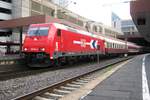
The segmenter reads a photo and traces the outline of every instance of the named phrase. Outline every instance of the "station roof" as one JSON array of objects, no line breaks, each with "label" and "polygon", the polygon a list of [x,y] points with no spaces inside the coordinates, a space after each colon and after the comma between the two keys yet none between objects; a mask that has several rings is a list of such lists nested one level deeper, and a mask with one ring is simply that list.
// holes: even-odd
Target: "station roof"
[{"label": "station roof", "polygon": [[35,23],[44,23],[45,21],[45,17],[47,16],[32,16],[30,17],[25,17],[14,19],[12,19],[4,21],[0,21],[0,28],[13,28],[20,27],[28,25]]},{"label": "station roof", "polygon": [[24,17],[20,18],[12,19],[4,21],[0,21],[0,28],[15,28],[20,27],[27,26],[31,24],[42,23],[55,22],[69,25],[78,29],[85,29],[83,28],[82,27],[72,23],[64,20],[62,19],[58,19],[45,15],[39,15],[37,16]]}]

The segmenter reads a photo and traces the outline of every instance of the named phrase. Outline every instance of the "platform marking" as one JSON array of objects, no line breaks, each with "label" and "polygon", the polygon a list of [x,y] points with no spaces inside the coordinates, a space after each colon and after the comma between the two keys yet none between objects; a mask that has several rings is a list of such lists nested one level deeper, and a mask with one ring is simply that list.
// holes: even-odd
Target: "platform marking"
[{"label": "platform marking", "polygon": [[80,100],[84,99],[86,96],[92,92],[92,90],[89,90],[85,95],[81,96]]},{"label": "platform marking", "polygon": [[145,62],[146,56],[144,56],[142,66],[142,88],[143,96],[143,100],[150,100],[150,96],[148,84],[147,79],[145,68]]}]

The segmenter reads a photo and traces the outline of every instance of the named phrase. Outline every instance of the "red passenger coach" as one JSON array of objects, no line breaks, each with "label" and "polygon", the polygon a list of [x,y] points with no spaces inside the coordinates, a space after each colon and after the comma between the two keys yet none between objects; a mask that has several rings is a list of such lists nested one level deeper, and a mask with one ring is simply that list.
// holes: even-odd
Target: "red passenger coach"
[{"label": "red passenger coach", "polygon": [[23,47],[23,51],[25,54],[29,66],[40,66],[38,67],[44,66],[48,66],[56,62],[62,62],[74,58],[80,58],[84,56],[93,56],[99,54],[103,54],[105,53],[104,42],[101,38],[94,34],[84,31],[75,29],[69,26],[64,25],[56,23],[49,23],[47,24],[35,24],[31,25],[29,29],[26,37],[24,41]]},{"label": "red passenger coach", "polygon": [[128,52],[128,50],[126,46],[126,42],[125,41],[110,37],[105,37],[105,42],[106,46],[105,44],[106,53],[109,54],[123,54]]}]

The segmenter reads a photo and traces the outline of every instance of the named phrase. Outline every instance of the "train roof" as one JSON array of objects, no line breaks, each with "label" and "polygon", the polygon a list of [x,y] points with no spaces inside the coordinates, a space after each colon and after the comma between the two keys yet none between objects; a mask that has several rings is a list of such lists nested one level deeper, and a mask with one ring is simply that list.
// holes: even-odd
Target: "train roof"
[{"label": "train roof", "polygon": [[125,41],[111,37],[106,36],[101,34],[95,34],[82,30],[78,30],[69,26],[63,25],[64,24],[54,23],[55,27],[61,29],[70,31],[81,34],[93,37],[98,38],[104,40],[108,42],[111,42],[119,44],[125,44]]},{"label": "train roof", "polygon": [[70,31],[81,34],[93,37],[98,38],[105,41],[109,42],[113,42],[113,43],[125,45],[127,42],[127,45],[141,47],[137,45],[136,44],[131,42],[125,41],[118,39],[117,39],[113,37],[106,36],[103,34],[96,34],[88,32],[83,30],[79,30],[67,25],[62,24],[58,23],[54,23],[55,27],[61,29]]},{"label": "train roof", "polygon": [[139,46],[134,43],[128,42],[118,39],[117,39],[113,37],[105,36],[105,34],[97,34],[85,31],[86,30],[80,30],[73,27],[65,24],[55,23],[43,23],[46,24],[53,24],[56,28],[69,31],[79,34],[86,35],[91,37],[98,38],[107,42],[110,42],[118,44],[125,45],[127,42],[127,45],[134,46]]}]

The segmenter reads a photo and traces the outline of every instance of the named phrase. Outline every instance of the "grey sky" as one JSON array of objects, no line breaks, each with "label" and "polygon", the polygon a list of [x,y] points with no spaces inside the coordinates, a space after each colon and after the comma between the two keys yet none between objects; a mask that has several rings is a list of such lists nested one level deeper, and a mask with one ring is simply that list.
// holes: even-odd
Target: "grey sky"
[{"label": "grey sky", "polygon": [[124,1],[128,1],[130,0],[73,0],[77,3],[75,4],[71,4],[70,2],[69,9],[76,13],[80,14],[80,15],[93,20],[96,21],[101,22],[107,25],[110,25],[111,17],[111,11],[115,12],[121,19],[131,19],[130,14],[129,2],[128,3],[124,3]]}]

